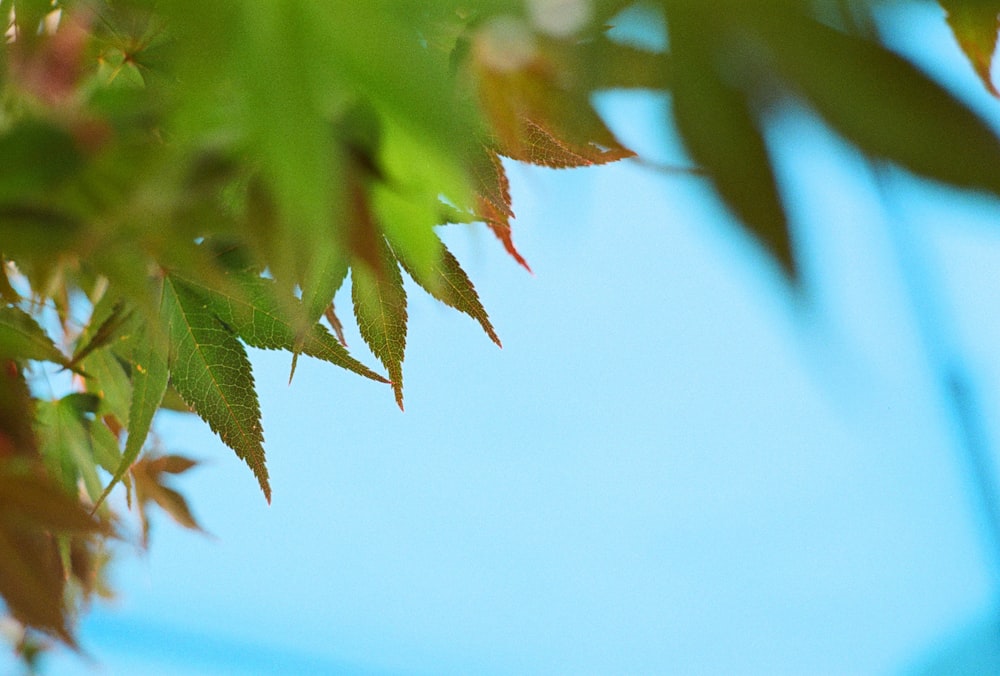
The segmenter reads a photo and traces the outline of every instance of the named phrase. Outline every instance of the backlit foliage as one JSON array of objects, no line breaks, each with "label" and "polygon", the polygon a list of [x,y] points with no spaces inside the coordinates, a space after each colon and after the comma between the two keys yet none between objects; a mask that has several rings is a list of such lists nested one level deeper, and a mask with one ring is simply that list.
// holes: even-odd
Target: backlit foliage
[{"label": "backlit foliage", "polygon": [[[516,245],[505,160],[556,168],[583,167],[633,158],[591,105],[594,92],[620,87],[668,91],[677,131],[700,172],[795,285],[799,269],[766,138],[776,108],[796,100],[870,157],[955,186],[1000,194],[1000,143],[992,131],[951,94],[881,43],[875,3],[669,0],[640,3],[641,12],[666,24],[667,50],[648,51],[615,37],[618,18],[637,3],[625,0],[307,0],[210,2],[189,0],[0,0],[7,29],[0,57],[0,592],[7,610],[25,630],[15,639],[28,660],[46,636],[73,646],[72,618],[98,590],[110,540],[124,535],[106,497],[123,490],[148,537],[147,509],[155,503],[183,526],[200,529],[183,496],[162,480],[192,468],[190,459],[156,453],[150,432],[158,409],[191,410],[248,465],[267,499],[271,500],[259,404],[246,346],[310,356],[370,380],[402,405],[407,323],[406,278],[438,300],[470,316],[498,346],[501,341],[469,277],[438,236],[437,227],[480,222],[520,266],[529,267]],[[942,2],[959,43],[989,90],[998,9],[993,3]],[[346,350],[333,297],[347,284],[357,327],[380,366],[365,365]],[[30,389],[42,362],[72,375],[72,385],[53,400]]]}]

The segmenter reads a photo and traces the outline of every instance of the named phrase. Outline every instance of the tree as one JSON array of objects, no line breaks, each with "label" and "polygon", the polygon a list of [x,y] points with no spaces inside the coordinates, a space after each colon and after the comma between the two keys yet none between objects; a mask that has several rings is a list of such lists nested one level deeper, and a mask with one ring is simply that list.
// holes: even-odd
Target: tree
[{"label": "tree", "polygon": [[[776,111],[791,101],[809,108],[874,163],[887,163],[959,188],[1000,195],[1000,140],[965,104],[882,43],[875,18],[880,4],[664,0],[649,9],[665,15],[669,50],[649,52],[617,39],[607,30],[631,0],[484,0],[480,2],[371,2],[196,3],[189,0],[2,0],[0,14],[11,18],[3,53],[3,106],[0,121],[0,296],[0,357],[0,593],[10,614],[26,628],[17,647],[29,662],[46,635],[73,646],[72,619],[102,587],[100,571],[122,529],[105,498],[123,489],[146,527],[146,510],[154,503],[186,527],[199,528],[182,496],[165,482],[194,464],[184,457],[157,454],[149,436],[159,409],[193,410],[249,467],[270,501],[259,407],[245,346],[288,351],[292,374],[302,353],[389,387],[401,409],[407,319],[404,274],[437,299],[472,317],[494,343],[501,343],[471,281],[434,231],[440,224],[481,222],[520,265],[529,266],[513,242],[511,201],[502,157],[562,169],[633,158],[591,106],[593,92],[616,87],[669,90],[676,126],[699,172],[772,257],[793,289],[801,285],[795,250],[766,139]],[[948,22],[987,89],[1000,5],[947,1]],[[343,344],[334,296],[349,278],[354,319],[385,375],[354,359]],[[31,391],[35,376],[46,368],[70,375],[65,392],[52,401]]]}]

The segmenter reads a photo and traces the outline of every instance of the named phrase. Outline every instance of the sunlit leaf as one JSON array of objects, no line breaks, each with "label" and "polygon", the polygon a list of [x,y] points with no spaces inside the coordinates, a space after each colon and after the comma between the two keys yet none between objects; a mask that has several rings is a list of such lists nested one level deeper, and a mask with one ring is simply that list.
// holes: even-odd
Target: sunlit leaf
[{"label": "sunlit leaf", "polygon": [[297,334],[294,322],[283,309],[288,304],[277,301],[279,290],[272,280],[241,273],[234,273],[229,277],[234,284],[233,290],[229,292],[210,288],[187,279],[175,276],[176,281],[198,294],[221,322],[232,329],[239,338],[252,347],[298,351],[341,367],[368,378],[381,382],[389,382],[350,356],[346,349],[319,324],[315,324],[310,331],[301,336]]},{"label": "sunlit leaf", "polygon": [[[127,431],[125,446],[111,479],[100,495],[98,504],[104,501],[118,482],[122,481],[129,469],[139,456],[151,428],[153,418],[163,399],[168,383],[167,347],[160,335],[140,325],[133,325],[133,331],[128,338],[127,350],[131,365],[131,399],[129,403],[127,417],[124,421]],[[117,375],[113,362],[107,364],[109,374]],[[114,359],[109,355],[105,354],[103,359]]]},{"label": "sunlit leaf", "polygon": [[479,96],[500,153],[513,159],[556,168],[588,166],[607,163],[633,156],[633,152],[621,144],[593,108],[585,78],[576,76],[566,64],[565,42],[545,40],[533,34],[528,26],[511,17],[500,17],[490,21],[479,28],[473,39],[471,67],[477,82]]},{"label": "sunlit leaf", "polygon": [[363,264],[352,266],[352,297],[355,315],[361,335],[372,351],[387,369],[399,407],[403,409],[402,376],[402,363],[405,351],[407,320],[406,296],[397,262],[382,243],[380,249],[382,264],[380,268],[374,270]]},{"label": "sunlit leaf", "polygon": [[501,342],[495,331],[481,302],[473,284],[454,256],[442,244],[440,258],[429,272],[422,272],[410,266],[404,256],[399,258],[400,264],[414,280],[431,295],[442,302],[468,315],[477,321],[493,342],[502,347]]},{"label": "sunlit leaf", "polygon": [[514,215],[511,204],[508,178],[499,155],[485,145],[474,159],[472,166],[472,173],[476,183],[477,195],[476,213],[501,242],[508,253],[521,265],[530,272],[530,268],[526,261],[514,245],[510,220]]},{"label": "sunlit leaf", "polygon": [[259,405],[249,362],[244,349],[238,340],[194,293],[168,276],[163,281],[163,318],[169,328],[170,346],[170,372],[173,384],[187,403],[253,471],[269,503],[271,494],[265,462]]}]

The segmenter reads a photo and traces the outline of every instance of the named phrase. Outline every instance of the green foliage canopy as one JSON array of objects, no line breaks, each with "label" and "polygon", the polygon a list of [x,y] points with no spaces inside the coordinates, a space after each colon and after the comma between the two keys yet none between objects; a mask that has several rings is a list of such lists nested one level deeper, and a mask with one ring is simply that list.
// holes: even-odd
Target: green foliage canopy
[{"label": "green foliage canopy", "polygon": [[[593,93],[614,87],[668,91],[678,135],[720,198],[773,257],[791,284],[798,283],[798,264],[766,137],[776,110],[790,100],[803,105],[868,156],[950,185],[1000,195],[1000,140],[967,106],[880,41],[873,2],[840,2],[658,0],[641,6],[665,19],[669,49],[650,52],[617,39],[612,28],[631,0],[574,0],[197,2],[182,0],[0,0],[7,38],[0,50],[0,551],[0,593],[9,612],[30,631],[20,645],[25,653],[37,631],[73,645],[69,612],[100,588],[99,571],[116,528],[106,497],[122,483],[148,529],[144,511],[154,502],[187,527],[198,528],[183,497],[163,481],[191,469],[192,460],[150,452],[149,431],[160,408],[188,409],[201,417],[250,468],[270,501],[259,405],[245,346],[286,351],[319,359],[390,387],[401,409],[407,318],[404,274],[432,296],[476,320],[493,342],[501,343],[470,278],[437,236],[436,227],[457,223],[483,223],[519,265],[529,266],[514,244],[510,191],[502,158],[557,168],[589,166],[633,157],[592,108]],[[959,43],[988,90],[1000,2],[941,2]],[[333,298],[346,283],[360,333],[386,375],[356,360],[344,346]],[[73,389],[53,401],[31,393],[31,372],[40,361],[73,372]]]}]

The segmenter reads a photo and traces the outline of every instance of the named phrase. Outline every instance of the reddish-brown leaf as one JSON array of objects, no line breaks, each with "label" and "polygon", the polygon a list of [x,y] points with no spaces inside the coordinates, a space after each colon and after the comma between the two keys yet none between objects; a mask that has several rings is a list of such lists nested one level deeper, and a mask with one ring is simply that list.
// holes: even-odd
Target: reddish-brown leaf
[{"label": "reddish-brown leaf", "polygon": [[194,530],[205,532],[194,517],[185,498],[178,492],[163,482],[163,474],[179,474],[187,471],[197,465],[196,461],[177,455],[149,456],[142,458],[131,467],[138,512],[142,528],[143,546],[147,546],[149,533],[148,504],[153,502],[166,512],[181,526]]},{"label": "reddish-brown leaf", "polygon": [[509,220],[514,217],[511,202],[508,179],[500,157],[496,151],[484,143],[481,151],[473,163],[472,172],[476,182],[477,197],[476,204],[477,215],[486,224],[502,243],[506,251],[521,265],[530,272],[530,267],[514,245]]},{"label": "reddish-brown leaf", "polygon": [[66,575],[55,539],[55,534],[72,533],[82,534],[108,533],[107,527],[89,514],[77,500],[39,473],[17,471],[4,466],[0,468],[0,594],[10,613],[24,625],[52,634],[71,647],[76,647],[70,630],[64,591]]}]

